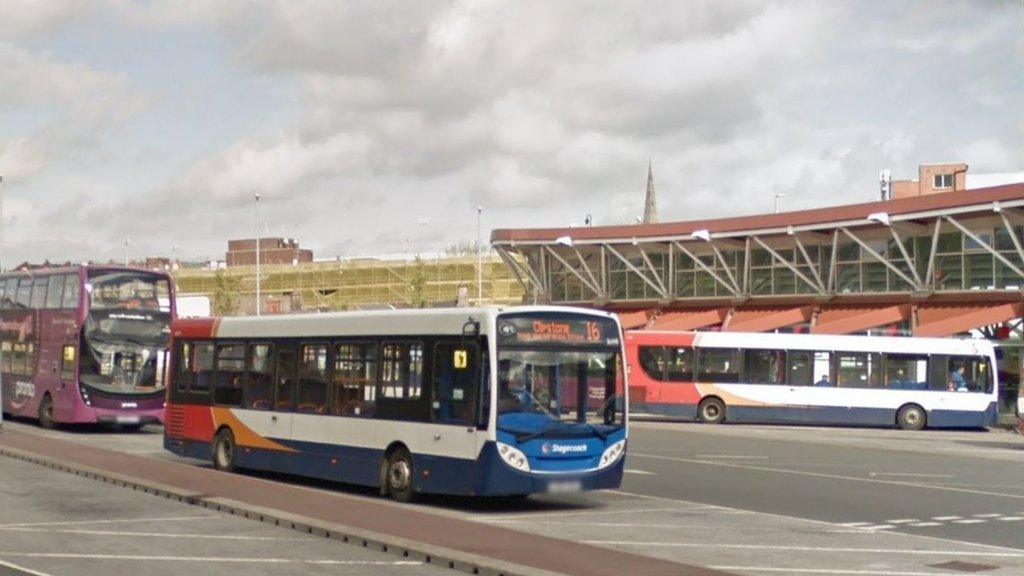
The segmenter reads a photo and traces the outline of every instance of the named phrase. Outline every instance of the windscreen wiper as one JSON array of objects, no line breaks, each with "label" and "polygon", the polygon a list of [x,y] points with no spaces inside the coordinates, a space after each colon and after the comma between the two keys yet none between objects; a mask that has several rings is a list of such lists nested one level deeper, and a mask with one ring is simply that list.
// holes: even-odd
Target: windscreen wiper
[{"label": "windscreen wiper", "polygon": [[514,435],[517,442],[521,444],[543,436],[560,428],[563,424],[558,423],[535,432],[523,433],[518,433],[507,430],[503,430]]}]

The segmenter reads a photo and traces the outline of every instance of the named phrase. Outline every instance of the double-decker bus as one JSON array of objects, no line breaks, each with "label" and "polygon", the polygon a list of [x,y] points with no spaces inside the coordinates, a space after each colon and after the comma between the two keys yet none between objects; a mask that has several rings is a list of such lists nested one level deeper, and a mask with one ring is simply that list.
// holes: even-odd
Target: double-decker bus
[{"label": "double-decker bus", "polygon": [[897,426],[904,429],[989,426],[995,424],[998,395],[994,347],[985,340],[758,333],[629,331],[626,335],[627,358],[631,369],[631,397],[634,411],[713,423],[742,422],[869,426]]},{"label": "double-decker bus", "polygon": [[302,315],[177,320],[173,325],[172,369],[164,447],[179,455],[211,460],[217,469],[250,468],[377,487],[398,501],[408,501],[418,493],[521,496],[533,493],[614,488],[621,484],[626,446],[627,393],[620,326],[614,315],[577,308],[529,307],[348,312]]},{"label": "double-decker bus", "polygon": [[163,421],[170,324],[174,311],[173,284],[168,274],[121,267],[83,266],[42,269],[0,275],[0,337],[3,413],[34,418],[46,429],[60,423],[106,423],[132,429]]}]

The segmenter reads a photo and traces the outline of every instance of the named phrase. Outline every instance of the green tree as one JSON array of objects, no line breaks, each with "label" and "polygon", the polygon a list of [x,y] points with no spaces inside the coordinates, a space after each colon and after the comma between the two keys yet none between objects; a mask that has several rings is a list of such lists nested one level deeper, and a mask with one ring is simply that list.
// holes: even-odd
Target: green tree
[{"label": "green tree", "polygon": [[414,307],[421,308],[426,307],[426,299],[425,294],[427,281],[426,266],[420,255],[416,255],[409,284],[412,295],[411,302]]},{"label": "green tree", "polygon": [[223,271],[219,270],[214,274],[214,289],[211,300],[211,311],[214,316],[228,316],[237,314],[241,297],[241,279],[237,276],[227,274]]}]

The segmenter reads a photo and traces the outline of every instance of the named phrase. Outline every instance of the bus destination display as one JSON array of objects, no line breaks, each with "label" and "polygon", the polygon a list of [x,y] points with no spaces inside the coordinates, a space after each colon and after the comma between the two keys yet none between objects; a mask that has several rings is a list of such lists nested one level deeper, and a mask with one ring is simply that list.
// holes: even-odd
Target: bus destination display
[{"label": "bus destination display", "polygon": [[619,346],[619,335],[614,322],[598,318],[588,319],[575,318],[571,319],[557,318],[503,317],[498,320],[499,343],[506,345],[529,344],[603,346]]}]

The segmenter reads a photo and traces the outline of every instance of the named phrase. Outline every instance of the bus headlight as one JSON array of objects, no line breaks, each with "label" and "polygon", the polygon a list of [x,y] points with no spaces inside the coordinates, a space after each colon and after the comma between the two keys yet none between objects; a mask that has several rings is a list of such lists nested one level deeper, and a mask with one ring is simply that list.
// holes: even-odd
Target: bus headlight
[{"label": "bus headlight", "polygon": [[598,468],[604,468],[609,466],[615,462],[624,454],[625,450],[626,440],[623,439],[608,447],[604,452],[601,457]]},{"label": "bus headlight", "polygon": [[497,442],[498,453],[505,462],[510,466],[520,471],[529,472],[530,468],[527,458],[524,453],[517,449],[501,442]]}]

